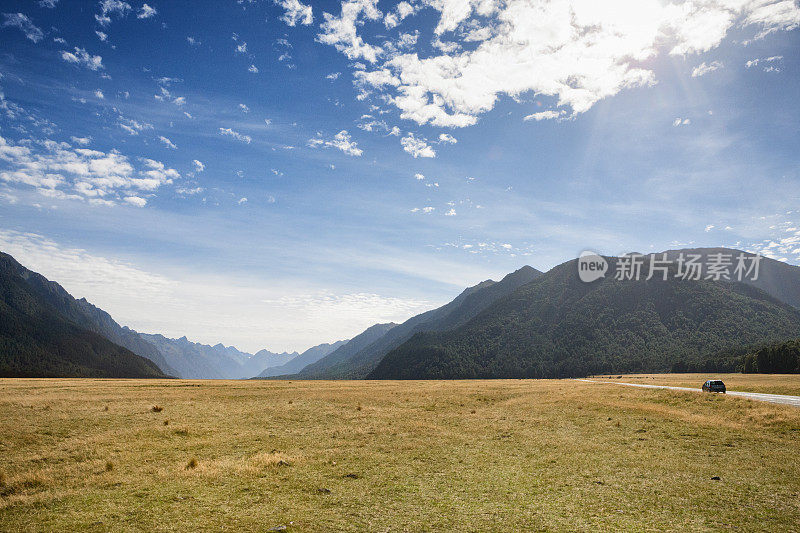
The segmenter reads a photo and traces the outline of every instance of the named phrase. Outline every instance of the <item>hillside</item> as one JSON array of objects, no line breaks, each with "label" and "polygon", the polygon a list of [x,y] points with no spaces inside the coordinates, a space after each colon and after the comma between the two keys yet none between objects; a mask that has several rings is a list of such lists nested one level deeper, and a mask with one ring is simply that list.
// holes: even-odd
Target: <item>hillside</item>
[{"label": "hillside", "polygon": [[415,316],[388,331],[365,346],[355,349],[356,345],[347,345],[315,364],[304,369],[296,377],[312,379],[356,379],[366,377],[385,355],[412,337],[415,333],[423,331],[443,331],[457,327],[471,319],[494,302],[542,275],[539,271],[529,266],[525,266],[507,275],[499,282],[488,280],[465,290],[452,301],[441,307]]},{"label": "hillside", "polygon": [[[376,324],[366,329],[366,330],[318,361],[307,366],[300,372],[291,377],[301,379],[345,379],[357,377],[351,375],[353,368],[352,358],[362,350],[395,328],[398,324],[392,323]],[[279,374],[270,374],[274,376]],[[260,377],[268,377],[264,375]]]},{"label": "hillside", "polygon": [[51,306],[66,319],[82,328],[93,332],[125,348],[138,355],[151,360],[168,375],[178,375],[175,371],[167,362],[156,347],[139,336],[136,332],[125,327],[121,327],[108,313],[88,302],[85,298],[75,299],[62,287],[56,282],[47,280],[45,277],[22,266],[9,255],[0,252],[0,262],[4,263],[11,271],[25,280],[31,290]]},{"label": "hillside", "polygon": [[368,377],[411,379],[514,377],[568,377],[598,373],[649,372],[667,372],[677,363],[692,366],[738,346],[791,339],[800,335],[800,311],[757,288],[743,283],[675,280],[659,281],[621,281],[605,278],[589,284],[578,280],[576,260],[559,266],[492,305],[463,326],[447,332],[419,333],[385,357]]},{"label": "hillside", "polygon": [[49,289],[49,294],[62,299],[68,307],[75,300],[60,286],[24,268],[9,255],[0,253],[0,376],[9,377],[96,377],[141,378],[166,377],[154,362],[110,341],[102,336],[81,326],[60,312],[42,292],[42,287]]}]

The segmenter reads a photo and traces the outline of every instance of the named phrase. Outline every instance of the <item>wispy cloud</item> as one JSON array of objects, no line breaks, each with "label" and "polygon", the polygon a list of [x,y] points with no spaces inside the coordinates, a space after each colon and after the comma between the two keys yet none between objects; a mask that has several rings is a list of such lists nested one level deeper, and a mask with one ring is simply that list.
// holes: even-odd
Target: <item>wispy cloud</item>
[{"label": "wispy cloud", "polygon": [[139,10],[137,14],[137,19],[145,19],[154,17],[157,13],[157,10],[145,3],[144,3]]},{"label": "wispy cloud", "polygon": [[363,150],[358,148],[357,144],[351,137],[347,130],[342,130],[330,139],[323,139],[320,135],[315,138],[309,139],[308,144],[310,147],[315,148],[321,146],[334,148],[352,156],[360,156],[363,154]]},{"label": "wispy cloud", "polygon": [[99,2],[100,8],[100,13],[95,15],[95,20],[102,26],[106,26],[112,22],[112,17],[123,18],[132,10],[131,5],[126,2],[118,0],[102,0]]},{"label": "wispy cloud", "polygon": [[35,43],[37,43],[43,39],[44,35],[43,31],[41,29],[34,25],[30,18],[21,13],[4,13],[3,15],[4,21],[2,25],[4,27],[9,27],[18,28],[26,37],[28,39]]},{"label": "wispy cloud", "polygon": [[175,150],[177,150],[177,146],[168,138],[164,136],[159,136],[159,140],[168,148]]},{"label": "wispy cloud", "polygon": [[82,66],[90,70],[96,71],[103,68],[102,57],[98,55],[90,55],[84,48],[75,47],[73,52],[61,51],[61,58],[66,62]]},{"label": "wispy cloud", "polygon": [[220,135],[228,136],[238,141],[250,144],[252,140],[250,136],[237,132],[230,128],[226,128],[220,127],[219,130]]},{"label": "wispy cloud", "polygon": [[716,70],[723,68],[723,63],[719,61],[713,61],[707,64],[703,62],[692,70],[691,77],[700,77],[705,75]]}]

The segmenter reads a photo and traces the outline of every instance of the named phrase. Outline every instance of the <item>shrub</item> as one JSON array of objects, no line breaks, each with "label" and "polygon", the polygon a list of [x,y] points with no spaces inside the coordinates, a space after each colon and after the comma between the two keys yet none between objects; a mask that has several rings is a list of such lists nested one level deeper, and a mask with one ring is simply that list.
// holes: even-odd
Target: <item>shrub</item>
[{"label": "shrub", "polygon": [[198,465],[198,461],[196,458],[192,457],[188,462],[186,466],[187,470],[196,468]]},{"label": "shrub", "polygon": [[158,405],[154,405],[153,407],[152,405],[151,411],[157,413],[161,412],[163,409],[164,408]]}]

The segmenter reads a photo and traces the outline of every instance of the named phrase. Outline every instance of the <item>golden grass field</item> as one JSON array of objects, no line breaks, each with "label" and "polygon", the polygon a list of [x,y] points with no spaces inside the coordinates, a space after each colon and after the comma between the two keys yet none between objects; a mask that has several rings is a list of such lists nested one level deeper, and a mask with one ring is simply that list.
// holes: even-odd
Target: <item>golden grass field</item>
[{"label": "golden grass field", "polygon": [[[0,531],[266,530],[284,525],[287,531],[439,531],[588,530],[681,531],[693,530],[800,531],[800,409],[717,395],[619,387],[565,380],[358,382],[0,379]],[[742,386],[800,388],[800,376],[737,376]],[[686,377],[658,376],[667,381]]]}]

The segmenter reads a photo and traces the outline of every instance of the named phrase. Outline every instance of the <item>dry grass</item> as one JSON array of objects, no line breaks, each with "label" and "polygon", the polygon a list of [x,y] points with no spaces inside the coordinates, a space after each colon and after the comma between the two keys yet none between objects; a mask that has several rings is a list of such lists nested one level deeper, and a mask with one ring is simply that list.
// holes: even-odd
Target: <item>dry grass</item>
[{"label": "dry grass", "polygon": [[[752,531],[797,530],[800,519],[800,409],[751,402],[731,397],[599,385],[572,381],[278,382],[59,380],[0,380],[0,531],[59,530],[262,530],[285,525],[288,531],[373,530],[689,530],[736,529]],[[152,405],[162,405],[170,414],[170,426],[150,413]]]}]

